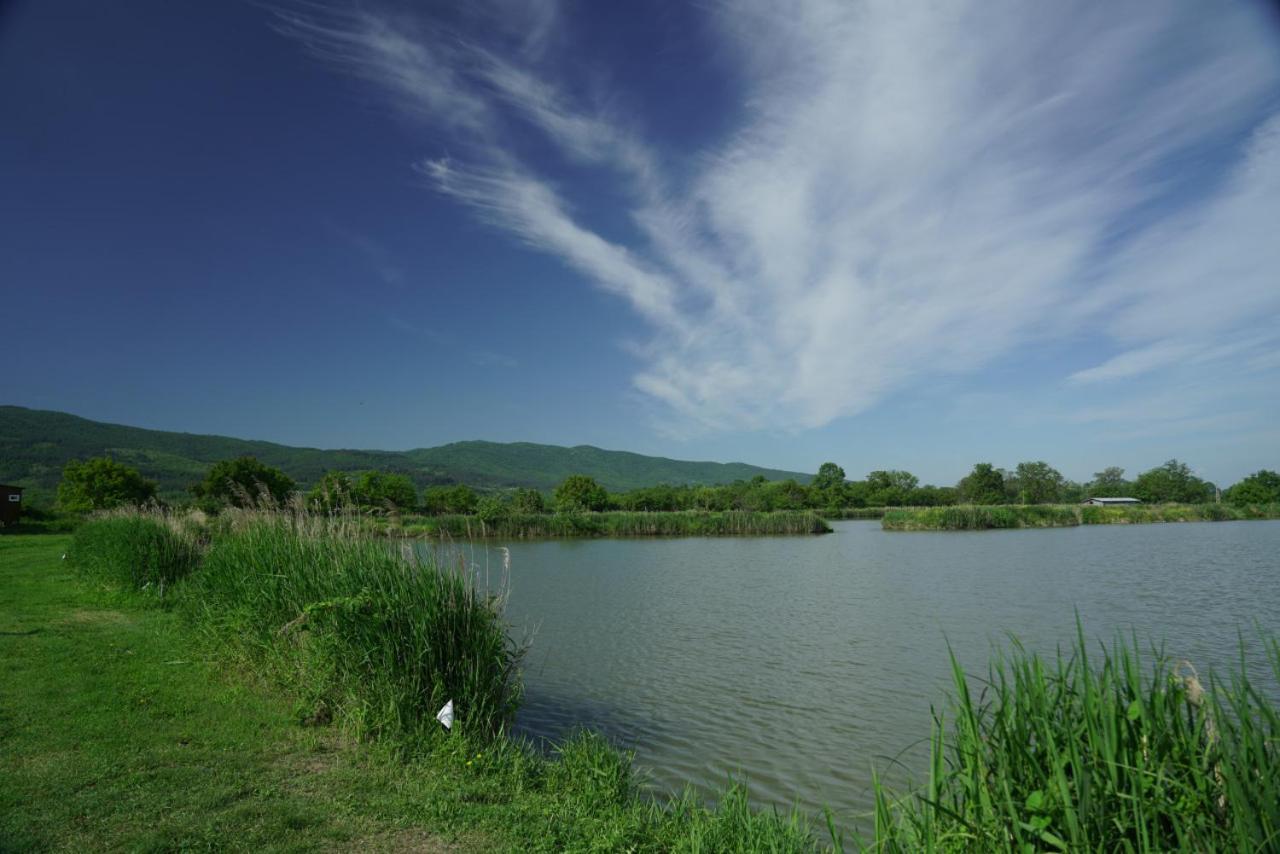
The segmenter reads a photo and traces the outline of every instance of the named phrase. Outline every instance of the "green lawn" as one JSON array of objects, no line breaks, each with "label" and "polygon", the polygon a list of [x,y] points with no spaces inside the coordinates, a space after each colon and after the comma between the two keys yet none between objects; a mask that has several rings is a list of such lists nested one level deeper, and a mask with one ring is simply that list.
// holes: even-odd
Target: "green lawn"
[{"label": "green lawn", "polygon": [[344,743],[331,731],[298,725],[286,700],[238,675],[232,677],[204,659],[198,645],[176,616],[108,592],[90,590],[67,571],[61,559],[70,538],[58,536],[0,536],[0,851],[202,848],[272,850],[343,848],[398,850],[463,850],[511,847],[501,841],[459,832],[474,823],[474,794],[466,782],[430,776]]}]

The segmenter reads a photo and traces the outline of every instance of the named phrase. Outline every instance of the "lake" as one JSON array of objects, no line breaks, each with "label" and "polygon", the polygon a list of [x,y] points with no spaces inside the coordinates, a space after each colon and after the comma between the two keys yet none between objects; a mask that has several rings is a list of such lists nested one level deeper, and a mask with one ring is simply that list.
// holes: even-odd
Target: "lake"
[{"label": "lake", "polygon": [[[875,522],[835,522],[835,534],[817,537],[556,541],[510,543],[510,617],[518,628],[537,628],[524,670],[528,697],[517,722],[520,733],[557,739],[579,724],[599,730],[636,753],[637,763],[662,791],[693,784],[707,794],[734,777],[746,778],[757,803],[833,809],[841,823],[854,823],[871,808],[870,771],[874,764],[901,782],[904,768],[924,769],[931,704],[941,704],[950,685],[947,643],[970,672],[984,673],[992,648],[1008,646],[1007,632],[1041,652],[1072,640],[1077,610],[1089,638],[1111,639],[1117,630],[1164,642],[1168,654],[1206,669],[1231,663],[1239,630],[1256,639],[1255,624],[1280,634],[1280,521],[1114,526],[962,533],[887,533]],[[477,547],[476,560],[491,567],[501,559]]]}]

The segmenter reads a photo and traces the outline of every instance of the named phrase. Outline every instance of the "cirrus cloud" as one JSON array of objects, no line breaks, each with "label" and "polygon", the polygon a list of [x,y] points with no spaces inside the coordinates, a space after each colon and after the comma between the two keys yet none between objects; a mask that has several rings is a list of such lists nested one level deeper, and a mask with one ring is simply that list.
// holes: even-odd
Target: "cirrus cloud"
[{"label": "cirrus cloud", "polygon": [[[1190,0],[1155,4],[960,2],[937,8],[916,4],[812,0],[787,5],[748,0],[711,6],[705,14],[746,95],[734,133],[692,157],[638,131],[637,122],[576,96],[557,74],[551,35],[556,12],[538,6],[536,36],[506,51],[535,6],[510,2],[481,5],[484,14],[443,23],[343,7],[281,14],[282,29],[371,82],[449,141],[449,158],[429,151],[417,168],[434,188],[621,299],[649,323],[653,338],[637,349],[636,388],[660,404],[675,429],[805,429],[865,411],[889,395],[940,375],[976,372],[1037,342],[1089,336],[1098,361],[1065,377],[1069,389],[1157,374],[1171,366],[1221,357],[1224,336],[1242,342],[1231,355],[1274,367],[1275,339],[1264,332],[1280,315],[1280,244],[1272,235],[1280,198],[1280,64],[1259,9],[1242,3],[1206,9]],[[522,136],[538,132],[570,162],[598,171],[635,228],[623,241],[581,215],[540,161],[518,156]]]}]

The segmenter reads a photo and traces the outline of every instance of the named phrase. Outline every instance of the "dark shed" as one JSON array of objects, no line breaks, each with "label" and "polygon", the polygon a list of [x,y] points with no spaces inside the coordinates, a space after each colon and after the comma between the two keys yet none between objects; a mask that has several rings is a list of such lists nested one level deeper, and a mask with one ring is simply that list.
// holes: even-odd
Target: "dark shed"
[{"label": "dark shed", "polygon": [[14,486],[0,485],[0,525],[13,525],[18,522],[20,513],[23,488]]}]

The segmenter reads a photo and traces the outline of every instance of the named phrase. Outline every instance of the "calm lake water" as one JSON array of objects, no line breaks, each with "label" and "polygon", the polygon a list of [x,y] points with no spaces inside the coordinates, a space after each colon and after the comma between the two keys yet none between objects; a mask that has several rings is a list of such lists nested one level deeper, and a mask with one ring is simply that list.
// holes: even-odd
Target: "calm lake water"
[{"label": "calm lake water", "polygon": [[885,533],[876,522],[836,522],[834,534],[818,537],[560,541],[511,544],[511,617],[518,627],[536,628],[526,666],[527,701],[517,724],[527,736],[557,738],[579,724],[595,728],[637,753],[637,762],[660,789],[719,788],[733,775],[747,778],[756,802],[816,810],[826,805],[848,824],[870,808],[870,768],[889,768],[895,756],[906,766],[922,770],[932,704],[942,702],[949,687],[947,642],[967,669],[984,672],[993,647],[1008,647],[1007,632],[1041,652],[1072,639],[1078,610],[1088,636],[1110,640],[1118,630],[1164,642],[1167,653],[1205,668],[1227,665],[1235,654],[1238,630],[1256,638],[1255,625],[1280,633],[1280,521],[1204,523],[961,533]]}]

